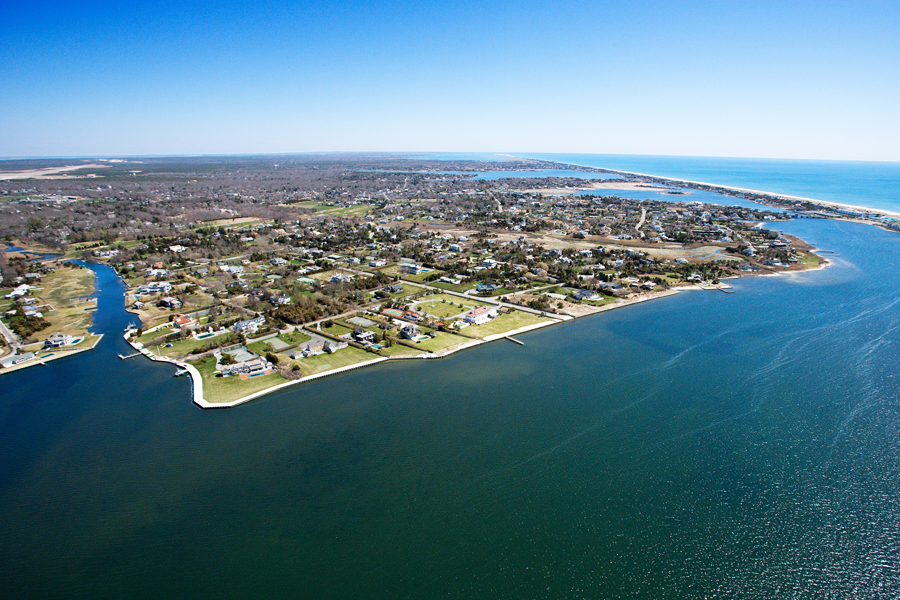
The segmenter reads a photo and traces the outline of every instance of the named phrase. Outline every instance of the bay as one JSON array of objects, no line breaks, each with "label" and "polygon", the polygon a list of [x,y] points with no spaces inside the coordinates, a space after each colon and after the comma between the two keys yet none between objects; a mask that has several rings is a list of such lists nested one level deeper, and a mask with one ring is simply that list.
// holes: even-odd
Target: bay
[{"label": "bay", "polygon": [[0,590],[14,598],[114,598],[292,596],[311,598],[763,598],[896,597],[899,593],[900,395],[895,367],[900,356],[900,284],[897,267],[900,236],[867,225],[804,219],[777,226],[831,252],[832,267],[820,271],[736,280],[734,294],[694,291],[522,335],[525,347],[498,341],[442,360],[382,365],[296,386],[235,409],[203,412],[190,403],[189,384],[169,366],[115,356],[127,349],[120,332],[132,319],[122,308],[121,285],[109,268],[95,266],[101,290],[95,329],[108,334],[96,350],[0,378]]}]

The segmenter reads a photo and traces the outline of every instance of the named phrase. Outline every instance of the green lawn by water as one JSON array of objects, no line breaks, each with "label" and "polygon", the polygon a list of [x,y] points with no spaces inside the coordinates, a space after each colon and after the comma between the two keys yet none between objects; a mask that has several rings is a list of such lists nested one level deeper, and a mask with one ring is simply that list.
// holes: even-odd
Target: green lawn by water
[{"label": "green lawn by water", "polygon": [[314,357],[291,360],[285,355],[278,356],[284,360],[299,365],[301,373],[306,376],[322,373],[334,369],[352,365],[377,358],[377,355],[351,346],[340,350],[332,354],[325,353]]},{"label": "green lawn by water", "polygon": [[471,326],[465,329],[465,334],[474,335],[482,338],[487,336],[509,332],[524,327],[544,322],[550,322],[552,319],[520,311],[514,311],[509,314],[500,313],[497,318],[483,325]]},{"label": "green lawn by water", "polygon": [[273,387],[286,381],[277,373],[242,380],[239,376],[219,377],[214,375],[216,361],[214,357],[208,357],[200,361],[193,363],[202,376],[204,399],[212,403],[223,403],[230,402],[251,394]]}]

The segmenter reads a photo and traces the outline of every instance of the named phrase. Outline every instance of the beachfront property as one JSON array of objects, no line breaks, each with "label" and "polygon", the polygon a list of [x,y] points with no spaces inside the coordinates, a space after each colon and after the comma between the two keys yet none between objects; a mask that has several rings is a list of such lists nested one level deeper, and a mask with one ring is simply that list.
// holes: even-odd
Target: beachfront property
[{"label": "beachfront property", "polygon": [[596,301],[602,299],[601,295],[595,291],[591,290],[583,289],[579,289],[572,294],[578,300]]},{"label": "beachfront property", "polygon": [[291,358],[299,358],[301,357],[306,358],[324,353],[325,349],[325,342],[322,340],[311,340],[299,353],[299,357],[297,352],[291,355]]},{"label": "beachfront property", "polygon": [[238,375],[243,375],[252,376],[264,374],[268,372],[272,369],[272,365],[263,358],[258,356],[252,359],[231,365],[221,365],[220,370],[224,377]]},{"label": "beachfront property", "polygon": [[72,344],[75,340],[74,336],[60,333],[54,333],[45,340],[44,344],[44,348],[50,349],[53,348],[60,348]]},{"label": "beachfront property", "polygon": [[492,319],[498,317],[497,307],[491,306],[480,306],[469,311],[464,314],[464,322],[474,325],[479,325],[487,323]]},{"label": "beachfront property", "polygon": [[14,354],[3,357],[0,361],[0,367],[7,368],[21,364],[35,358],[35,355],[32,351],[20,354]]},{"label": "beachfront property", "polygon": [[346,342],[340,342],[329,340],[325,342],[324,347],[325,352],[332,354],[337,351],[347,347],[350,345]]}]

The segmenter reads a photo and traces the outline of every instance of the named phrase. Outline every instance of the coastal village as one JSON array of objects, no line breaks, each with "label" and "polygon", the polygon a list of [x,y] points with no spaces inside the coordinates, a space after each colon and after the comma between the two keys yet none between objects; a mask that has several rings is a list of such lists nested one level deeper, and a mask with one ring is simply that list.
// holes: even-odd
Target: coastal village
[{"label": "coastal village", "polygon": [[[0,180],[0,231],[11,251],[0,253],[0,332],[3,338],[0,374],[94,347],[100,338],[89,333],[91,311],[96,309],[92,274],[84,262],[104,263],[116,270],[127,286],[124,302],[135,320],[124,336],[135,350],[121,358],[143,355],[174,364],[193,379],[194,402],[203,407],[230,407],[288,385],[388,360],[433,359],[497,339],[520,344],[519,333],[689,289],[730,294],[729,278],[818,268],[825,262],[802,241],[767,228],[773,220],[822,215],[823,206],[805,207],[758,197],[778,210],[692,202],[690,188],[648,178],[542,162],[480,163],[364,158],[287,158],[245,161],[119,162],[72,171],[64,180],[37,178]],[[622,198],[615,190],[653,191],[655,199]],[[511,172],[508,177],[477,178],[493,171]]]}]

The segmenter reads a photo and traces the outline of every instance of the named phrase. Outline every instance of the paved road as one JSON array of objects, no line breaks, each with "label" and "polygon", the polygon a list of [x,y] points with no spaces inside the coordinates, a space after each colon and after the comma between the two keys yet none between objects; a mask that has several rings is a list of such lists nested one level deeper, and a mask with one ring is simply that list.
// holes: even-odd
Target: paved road
[{"label": "paved road", "polygon": [[17,336],[11,331],[0,320],[0,335],[2,335],[7,342],[11,349],[13,353],[22,346]]}]

